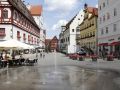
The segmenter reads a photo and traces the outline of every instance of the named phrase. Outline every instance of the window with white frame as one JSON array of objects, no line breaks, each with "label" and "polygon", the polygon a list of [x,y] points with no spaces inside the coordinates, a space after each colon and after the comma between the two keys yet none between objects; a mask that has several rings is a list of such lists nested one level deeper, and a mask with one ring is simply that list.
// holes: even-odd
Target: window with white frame
[{"label": "window with white frame", "polygon": [[101,35],[103,35],[104,34],[104,30],[102,28],[101,30]]},{"label": "window with white frame", "polygon": [[118,9],[114,8],[114,16],[117,16],[117,10]]},{"label": "window with white frame", "polygon": [[114,32],[117,31],[117,24],[113,24],[113,30]]},{"label": "window with white frame", "polygon": [[106,34],[108,34],[108,27],[106,27]]}]

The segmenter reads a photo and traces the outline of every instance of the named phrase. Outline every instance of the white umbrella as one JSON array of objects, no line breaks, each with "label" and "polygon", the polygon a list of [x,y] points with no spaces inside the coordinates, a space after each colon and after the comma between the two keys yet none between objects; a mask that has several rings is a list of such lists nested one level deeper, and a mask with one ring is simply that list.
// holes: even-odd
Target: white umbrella
[{"label": "white umbrella", "polygon": [[6,41],[0,42],[0,47],[3,48],[16,48],[27,49],[31,49],[33,47],[31,46],[16,40],[12,39]]}]

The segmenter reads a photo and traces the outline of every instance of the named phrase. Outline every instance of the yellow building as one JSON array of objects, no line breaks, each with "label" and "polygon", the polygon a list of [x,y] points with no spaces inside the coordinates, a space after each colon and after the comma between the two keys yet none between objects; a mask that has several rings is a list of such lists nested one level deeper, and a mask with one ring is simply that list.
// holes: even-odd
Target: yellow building
[{"label": "yellow building", "polygon": [[86,5],[85,3],[84,10],[84,19],[82,23],[80,25],[80,38],[78,42],[80,42],[79,45],[80,43],[80,47],[82,47],[88,50],[89,51],[91,51],[92,50],[95,54],[97,50],[97,31],[96,33],[97,29],[97,23],[98,13],[98,9],[93,7],[88,7],[87,3]]}]

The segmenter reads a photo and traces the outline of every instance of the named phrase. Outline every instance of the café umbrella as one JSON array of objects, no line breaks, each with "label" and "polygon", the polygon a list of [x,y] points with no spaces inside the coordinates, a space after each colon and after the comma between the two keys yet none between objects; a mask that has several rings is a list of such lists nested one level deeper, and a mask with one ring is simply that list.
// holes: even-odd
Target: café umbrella
[{"label": "caf\u00e9 umbrella", "polygon": [[9,39],[11,40],[5,40],[7,41],[0,42],[0,48],[13,49],[33,49],[33,47],[29,45],[26,44],[14,39]]}]

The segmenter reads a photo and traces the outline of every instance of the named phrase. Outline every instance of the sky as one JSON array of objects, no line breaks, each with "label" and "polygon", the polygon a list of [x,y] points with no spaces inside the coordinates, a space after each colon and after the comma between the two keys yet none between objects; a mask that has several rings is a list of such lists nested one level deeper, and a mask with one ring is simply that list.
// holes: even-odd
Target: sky
[{"label": "sky", "polygon": [[44,26],[46,30],[47,36],[45,37],[50,38],[51,38],[55,36],[55,34],[58,38],[59,36],[59,34],[61,30],[61,25],[65,25],[67,23],[82,9],[83,9],[85,3],[87,3],[89,7],[90,6],[98,7],[98,0],[25,0],[25,4],[29,4],[28,3],[31,5],[42,5],[43,7],[43,14]]}]

